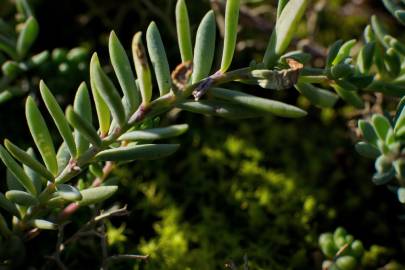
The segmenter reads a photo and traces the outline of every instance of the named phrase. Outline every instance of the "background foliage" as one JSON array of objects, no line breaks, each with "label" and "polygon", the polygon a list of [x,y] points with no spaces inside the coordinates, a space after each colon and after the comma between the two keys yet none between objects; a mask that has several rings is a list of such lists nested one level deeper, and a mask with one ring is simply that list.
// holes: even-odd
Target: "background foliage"
[{"label": "background foliage", "polygon": [[[362,114],[341,102],[334,110],[310,107],[309,116],[298,120],[287,120],[269,117],[254,121],[234,121],[198,116],[172,110],[162,123],[190,123],[190,131],[177,139],[182,142],[181,150],[169,158],[152,163],[140,162],[115,170],[111,177],[122,184],[114,199],[127,203],[132,214],[127,218],[116,218],[107,226],[108,238],[112,250],[117,253],[122,251],[152,255],[149,262],[116,264],[117,269],[168,269],[222,269],[229,259],[242,266],[244,254],[248,256],[250,269],[321,269],[322,256],[317,246],[318,234],[343,226],[369,249],[375,251],[369,252],[368,269],[376,269],[395,259],[404,264],[403,223],[399,217],[404,209],[386,187],[376,187],[370,181],[374,165],[356,154],[353,145],[356,135],[351,122]],[[168,0],[157,1],[124,0],[117,4],[110,1],[83,0],[77,1],[56,1],[36,0],[32,2],[41,30],[32,52],[39,52],[46,49],[82,47],[105,56],[109,31],[114,28],[123,44],[129,44],[133,33],[146,28],[150,20],[155,20],[161,27],[162,38],[169,44],[175,44],[175,29],[172,23],[174,1]],[[401,28],[378,1],[314,1],[299,30],[298,37],[309,37],[309,41],[296,40],[295,45],[305,47],[308,42],[315,42],[319,48],[319,62],[326,47],[338,38],[347,39],[359,37],[372,14],[376,14],[388,25],[391,32],[401,39]],[[240,17],[242,24],[238,46],[241,51],[233,66],[241,66],[264,50],[275,15],[275,1],[244,1],[252,14]],[[7,137],[22,146],[31,145],[22,113],[23,98],[16,98],[0,108],[0,139]],[[100,251],[92,239],[84,239],[64,254],[74,269],[91,269]],[[87,71],[69,74],[42,74],[42,79],[60,78],[49,88],[56,89],[61,104],[68,104],[73,98],[73,90],[87,75]],[[193,1],[189,5],[192,23],[195,27],[211,3],[207,1]],[[55,235],[50,234],[30,243],[41,254],[50,254],[46,242],[53,243]],[[0,4],[0,16],[11,20],[14,12],[12,3],[2,0]],[[290,92],[285,98],[304,107],[309,106],[305,99]],[[38,76],[28,74],[27,80],[34,94],[38,95]],[[168,48],[169,63],[180,63],[177,47]],[[84,221],[89,214],[84,210],[77,213]],[[31,260],[39,266],[43,260],[40,255]],[[370,105],[374,105],[375,96],[369,96]],[[391,104],[392,100],[384,99],[383,104]],[[258,14],[264,21],[254,21]],[[63,10],[63,13],[49,11]],[[80,251],[86,247],[86,254]]]}]

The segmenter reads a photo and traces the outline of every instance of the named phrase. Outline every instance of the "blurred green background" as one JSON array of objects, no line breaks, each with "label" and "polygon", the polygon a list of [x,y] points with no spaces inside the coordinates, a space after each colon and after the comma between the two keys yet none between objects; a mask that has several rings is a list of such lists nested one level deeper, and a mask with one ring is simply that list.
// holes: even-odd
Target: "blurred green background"
[{"label": "blurred green background", "polygon": [[[371,182],[374,164],[356,154],[353,147],[356,136],[352,121],[362,114],[340,102],[334,110],[311,107],[306,100],[292,91],[284,93],[263,93],[296,103],[309,110],[309,117],[297,120],[287,120],[271,117],[249,121],[234,121],[195,115],[174,110],[161,119],[162,124],[189,123],[190,131],[176,140],[183,145],[175,155],[160,161],[132,163],[114,171],[113,175],[120,183],[120,192],[111,200],[127,204],[131,212],[130,217],[113,219],[107,227],[111,253],[151,254],[149,262],[129,262],[116,264],[113,269],[223,269],[230,260],[242,266],[244,254],[248,257],[250,269],[321,269],[321,256],[317,244],[318,234],[343,226],[369,249],[371,245],[382,245],[380,254],[367,264],[365,269],[377,269],[393,259],[405,263],[404,224],[400,218],[404,210],[396,199],[394,194],[385,187],[376,187]],[[80,46],[91,52],[97,51],[103,63],[108,64],[107,44],[109,32],[114,29],[124,46],[129,49],[132,35],[139,30],[145,30],[152,19],[158,23],[173,69],[181,61],[176,43],[173,0],[75,0],[31,0],[40,26],[40,35],[32,51],[51,50],[56,47],[69,48]],[[372,14],[377,14],[389,27],[390,32],[404,39],[402,29],[376,0],[314,0],[298,32],[294,46],[308,49],[305,44],[315,44],[320,55],[312,64],[320,66],[325,48],[338,39],[361,38],[362,32]],[[232,67],[246,66],[252,59],[260,60],[274,24],[276,0],[244,0],[237,54]],[[20,97],[0,106],[0,139],[7,137],[23,146],[31,143],[23,112],[24,97]],[[63,261],[69,261],[71,269],[94,269],[99,251],[90,239],[77,244],[64,253]],[[61,104],[71,103],[76,88],[82,80],[87,80],[87,71],[72,74],[52,73],[42,79],[52,82]],[[188,4],[193,31],[211,5],[220,16],[221,1],[206,1],[188,0]],[[29,248],[35,248],[39,255],[30,259],[32,264],[41,265],[44,256],[54,248],[55,235],[50,234],[30,243]],[[12,2],[1,0],[0,15],[5,20],[13,20],[14,8]],[[36,96],[39,77],[33,73],[29,82],[32,95]],[[82,213],[76,215],[79,225]],[[2,166],[1,175],[6,175]]]}]

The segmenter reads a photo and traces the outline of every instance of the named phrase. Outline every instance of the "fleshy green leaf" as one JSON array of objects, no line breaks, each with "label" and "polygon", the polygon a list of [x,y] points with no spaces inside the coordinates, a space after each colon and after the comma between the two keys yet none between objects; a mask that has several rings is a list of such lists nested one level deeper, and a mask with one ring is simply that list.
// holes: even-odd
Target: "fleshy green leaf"
[{"label": "fleshy green leaf", "polygon": [[25,112],[30,132],[39,151],[46,166],[51,173],[55,176],[58,172],[58,167],[53,142],[48,129],[46,125],[43,117],[32,98],[28,96],[26,103],[26,110]]},{"label": "fleshy green leaf", "polygon": [[68,164],[71,157],[68,149],[65,143],[62,143],[59,148],[57,154],[58,173],[60,173],[67,165]]},{"label": "fleshy green leaf", "polygon": [[225,24],[224,41],[224,45],[221,66],[221,72],[225,72],[231,64],[233,57],[236,45],[237,36],[238,28],[239,12],[240,4],[240,0],[226,0]]},{"label": "fleshy green leaf", "polygon": [[159,159],[170,155],[174,153],[178,149],[179,145],[175,144],[145,144],[143,145],[138,145],[122,147],[115,148],[102,151],[96,155],[96,158],[101,161],[121,161],[144,160],[150,160]]},{"label": "fleshy green leaf", "polygon": [[343,44],[343,42],[342,40],[338,40],[332,44],[328,50],[328,53],[326,63],[326,67],[330,68],[340,49]]},{"label": "fleshy green leaf", "polygon": [[36,189],[32,182],[26,174],[22,168],[10,155],[4,147],[0,145],[0,157],[3,162],[10,171],[15,177],[22,186],[29,192],[34,195],[38,194],[37,193]]},{"label": "fleshy green leaf", "polygon": [[273,66],[281,55],[283,54],[289,45],[296,31],[298,25],[304,13],[309,2],[309,0],[290,0],[284,7],[276,23],[275,29],[274,29],[267,47],[263,61],[266,67],[273,67]]},{"label": "fleshy green leaf", "polygon": [[143,33],[139,32],[134,35],[132,42],[132,51],[135,68],[138,79],[138,82],[142,98],[142,101],[144,105],[148,104],[151,100],[152,96],[152,85],[151,74],[144,45],[142,41],[142,34]]},{"label": "fleshy green leaf", "polygon": [[147,46],[150,58],[154,69],[159,90],[161,96],[169,92],[171,88],[171,78],[169,65],[164,46],[158,29],[155,22],[151,22],[147,30],[146,36],[147,42]]},{"label": "fleshy green leaf", "polygon": [[[48,180],[42,176],[34,170],[28,166],[24,164],[23,163],[23,168],[25,172],[30,179],[33,183],[36,189],[38,194],[42,191],[43,186],[45,186],[46,185]],[[32,158],[37,161],[37,159],[34,151],[31,147],[27,149],[26,153]]]},{"label": "fleshy green leaf", "polygon": [[279,18],[284,8],[285,7],[289,0],[280,0],[278,1],[277,12],[277,18]]},{"label": "fleshy green leaf", "polygon": [[92,125],[85,120],[69,106],[67,109],[66,114],[67,118],[69,122],[80,134],[82,136],[88,141],[92,143],[92,144],[96,146],[100,146],[102,143],[101,139]]},{"label": "fleshy green leaf", "polygon": [[37,21],[33,17],[29,17],[25,23],[21,31],[18,36],[16,48],[19,57],[22,58],[26,55],[28,51],[37,37],[38,36],[39,28]]},{"label": "fleshy green leaf", "polygon": [[96,108],[98,119],[100,129],[101,137],[103,137],[108,134],[108,133],[110,126],[111,118],[109,109],[106,103],[100,93],[95,83],[95,79],[96,67],[100,65],[98,57],[96,53],[94,53],[91,59],[90,66],[90,80],[92,93]]},{"label": "fleshy green leaf", "polygon": [[373,145],[373,146],[377,146],[377,142],[378,138],[372,125],[368,122],[364,120],[359,120],[358,125],[358,126],[362,133],[362,135],[365,141]]},{"label": "fleshy green leaf", "polygon": [[380,22],[376,15],[373,15],[371,18],[371,25],[376,37],[377,37],[380,42],[387,48],[389,47],[387,43],[385,42],[384,37],[388,34],[385,28]]},{"label": "fleshy green leaf", "polygon": [[186,4],[184,0],[177,0],[175,15],[176,19],[176,24],[178,40],[181,55],[182,63],[193,60],[192,45],[189,18]]},{"label": "fleshy green leaf", "polygon": [[40,92],[43,100],[49,112],[52,117],[57,128],[63,139],[66,143],[70,153],[72,157],[76,157],[76,146],[72,132],[62,110],[58,104],[55,98],[49,89],[42,80],[40,83]]},{"label": "fleshy green leaf", "polygon": [[339,97],[330,91],[316,87],[310,84],[304,83],[299,83],[294,86],[298,89],[297,90],[307,98],[308,98],[310,102],[317,106],[324,107],[333,107],[336,103]]},{"label": "fleshy green leaf", "polygon": [[[83,81],[80,85],[76,94],[74,102],[74,109],[81,118],[88,123],[92,124],[92,110],[90,98],[86,84]],[[76,146],[77,144],[77,155],[79,156],[83,154],[89,147],[89,141],[81,135],[81,133],[77,130],[74,131]]]},{"label": "fleshy green leaf", "polygon": [[234,104],[227,101],[215,100],[202,100],[198,101],[187,101],[177,105],[178,108],[195,113],[222,117],[230,119],[244,119],[260,117],[267,115],[267,113],[249,108],[238,104]]},{"label": "fleshy green leaf", "polygon": [[28,193],[23,191],[15,190],[9,190],[11,191],[7,191],[5,195],[7,199],[17,204],[27,206],[32,206],[38,204],[38,200],[35,197]]},{"label": "fleshy green leaf", "polygon": [[375,46],[375,42],[370,42],[372,43],[367,43],[361,50],[359,53],[357,60],[357,66],[362,74],[367,74],[369,71],[373,63],[374,50]]},{"label": "fleshy green leaf", "polygon": [[96,65],[93,75],[94,75],[93,80],[94,78],[95,85],[101,95],[108,106],[114,119],[119,125],[121,128],[125,124],[126,120],[126,116],[124,108],[121,102],[121,98],[117,90],[114,85],[102,69],[100,65]]},{"label": "fleshy green leaf", "polygon": [[374,114],[372,118],[372,122],[376,133],[379,138],[384,141],[385,141],[386,138],[391,128],[391,125],[388,119],[384,116],[380,114]]},{"label": "fleshy green leaf", "polygon": [[54,178],[53,176],[42,164],[32,157],[26,152],[18,147],[8,140],[6,139],[4,143],[9,152],[13,155],[14,159],[15,158],[22,163],[26,165],[44,177],[48,180],[53,180]]},{"label": "fleshy green leaf", "polygon": [[355,147],[357,152],[361,155],[368,158],[374,159],[381,155],[380,151],[374,146],[370,144],[364,142],[360,142],[355,145]]},{"label": "fleshy green leaf", "polygon": [[350,54],[351,50],[356,43],[356,41],[355,39],[351,39],[353,40],[346,41],[340,48],[335,58],[332,63],[334,65],[336,65],[343,61],[346,58],[350,56]]},{"label": "fleshy green leaf", "polygon": [[68,201],[79,201],[82,199],[82,195],[79,190],[74,187],[70,185],[64,184],[59,184],[61,185],[57,185],[57,194],[65,200]]},{"label": "fleshy green leaf", "polygon": [[77,203],[81,206],[85,206],[99,203],[107,199],[113,195],[118,189],[118,186],[99,186],[101,187],[96,187],[82,190],[80,191],[82,195],[82,200]]},{"label": "fleshy green leaf", "polygon": [[336,84],[332,84],[331,86],[335,89],[336,93],[345,101],[357,108],[362,109],[364,106],[363,100],[361,99],[355,91],[350,91],[343,88],[340,85]]},{"label": "fleshy green leaf", "polygon": [[169,138],[178,136],[184,133],[188,130],[188,126],[187,124],[184,124],[180,125],[175,125],[167,127],[162,128],[158,128],[143,130],[139,130],[128,132],[119,137],[118,140],[123,140],[134,141],[145,140],[149,141]]},{"label": "fleshy green leaf", "polygon": [[20,214],[16,206],[11,202],[0,192],[0,207],[7,211],[13,215],[19,217],[20,217]]},{"label": "fleshy green leaf", "polygon": [[271,113],[283,117],[289,117],[293,118],[306,116],[304,115],[308,114],[303,110],[297,107],[277,101],[258,97],[241,92],[220,88],[213,88],[208,91],[211,95],[217,98],[224,99],[233,103],[239,104],[255,110]]},{"label": "fleshy green leaf", "polygon": [[192,83],[195,83],[203,79],[208,76],[211,70],[212,65],[214,57],[215,50],[216,28],[215,17],[213,11],[209,11],[203,18],[198,28],[196,36],[196,41],[194,51]]},{"label": "fleshy green leaf", "polygon": [[135,78],[133,74],[129,60],[124,48],[117,37],[113,30],[110,35],[109,42],[109,51],[111,62],[120,85],[123,91],[124,95],[124,100],[127,104],[128,110],[127,114],[130,115],[136,110],[140,103],[140,98],[139,91],[137,87],[135,82]]},{"label": "fleshy green leaf", "polygon": [[58,229],[58,225],[49,221],[40,219],[34,219],[29,222],[29,226],[30,225],[34,227],[44,230],[56,230]]}]

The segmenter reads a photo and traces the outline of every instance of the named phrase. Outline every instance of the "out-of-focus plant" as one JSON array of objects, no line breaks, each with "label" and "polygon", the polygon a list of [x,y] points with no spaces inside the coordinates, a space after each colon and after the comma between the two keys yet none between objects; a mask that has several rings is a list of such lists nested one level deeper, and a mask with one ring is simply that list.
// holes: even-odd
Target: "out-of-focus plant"
[{"label": "out-of-focus plant", "polygon": [[404,1],[388,0],[382,0],[382,1],[389,12],[401,23],[405,25],[405,3]]},{"label": "out-of-focus plant", "polygon": [[55,48],[51,52],[47,50],[37,53],[32,53],[32,48],[37,40],[40,28],[36,19],[32,8],[29,4],[27,0],[16,0],[16,22],[11,22],[0,19],[0,53],[4,53],[4,58],[0,60],[2,75],[0,79],[0,104],[9,100],[14,96],[21,96],[33,90],[33,85],[37,85],[39,78],[49,78],[49,84],[57,88],[60,94],[65,88],[66,84],[69,85],[71,81],[78,81],[78,78],[82,78],[81,74],[87,70],[87,63],[89,56],[87,49],[82,47],[77,47],[69,50],[62,48]]},{"label": "out-of-focus plant", "polygon": [[361,262],[362,257],[364,253],[364,248],[362,242],[358,240],[355,240],[353,236],[347,233],[345,229],[339,227],[332,233],[323,233],[319,238],[319,244],[321,249],[323,253],[328,259],[323,262],[322,269],[327,270],[353,270],[358,269]]},{"label": "out-of-focus plant", "polygon": [[[325,69],[305,66],[309,59],[308,55],[299,51],[287,52],[289,45],[310,1],[306,0],[278,1],[277,20],[262,62],[258,63],[252,61],[249,66],[229,71],[235,52],[240,0],[227,0],[226,5],[222,56],[219,67],[213,68],[216,45],[216,27],[214,11],[208,11],[201,21],[195,36],[195,45],[193,50],[189,19],[185,0],[178,0],[176,8],[176,26],[182,62],[171,72],[163,42],[156,24],[152,21],[146,32],[146,48],[140,31],[132,39],[132,56],[137,80],[134,74],[127,54],[115,33],[111,32],[109,40],[109,57],[119,85],[120,92],[103,69],[96,53],[92,57],[90,64],[90,82],[92,98],[84,82],[78,87],[73,106],[68,106],[65,113],[44,81],[39,82],[41,99],[58,131],[63,142],[56,148],[49,131],[49,126],[38,106],[31,96],[27,98],[25,107],[28,126],[40,158],[36,158],[36,153],[32,148],[22,149],[7,139],[0,148],[0,157],[8,170],[8,191],[0,196],[0,205],[11,217],[12,222],[0,215],[0,230],[3,249],[0,255],[4,264],[11,268],[23,263],[24,242],[34,239],[44,230],[59,230],[56,250],[49,258],[63,269],[61,254],[66,246],[77,240],[82,233],[92,233],[101,238],[101,267],[105,269],[116,260],[147,257],[136,255],[124,255],[108,256],[106,244],[111,234],[106,236],[104,219],[117,215],[126,214],[126,208],[100,211],[101,203],[112,197],[119,187],[107,176],[116,166],[137,160],[151,160],[169,156],[179,148],[177,144],[159,144],[154,141],[179,136],[189,128],[186,124],[158,128],[159,116],[173,108],[179,108],[191,112],[234,119],[254,118],[271,114],[282,117],[295,118],[306,116],[306,112],[300,108],[280,101],[226,88],[238,83],[260,86],[265,89],[286,90],[294,86],[315,105],[322,107],[332,107],[340,97],[356,107],[362,107],[362,101],[357,92],[361,89],[381,91],[401,96],[403,89],[374,87],[385,83],[384,78],[394,79],[399,75],[396,58],[391,56],[391,52],[375,58],[376,71],[369,70],[375,52],[366,45],[363,61],[359,57],[355,66],[350,53],[356,41],[337,42],[330,48]],[[64,237],[65,221],[70,220],[72,213],[89,206],[93,211],[92,218],[68,239]],[[338,95],[314,85],[332,86]],[[157,91],[153,91],[152,76],[156,79]],[[381,43],[389,41],[378,36],[378,30],[374,29]],[[95,109],[98,118],[93,120],[92,105]],[[384,62],[388,69],[382,69],[379,60]]]},{"label": "out-of-focus plant", "polygon": [[380,265],[382,256],[389,254],[388,249],[375,245],[371,246],[370,250],[366,250],[360,240],[354,239],[353,235],[347,233],[345,229],[339,226],[333,233],[329,232],[321,234],[319,238],[319,246],[323,254],[327,259],[323,261],[322,268],[324,270],[345,270],[368,269],[389,269],[396,270],[402,269],[404,267],[394,261],[389,262],[384,265]]}]

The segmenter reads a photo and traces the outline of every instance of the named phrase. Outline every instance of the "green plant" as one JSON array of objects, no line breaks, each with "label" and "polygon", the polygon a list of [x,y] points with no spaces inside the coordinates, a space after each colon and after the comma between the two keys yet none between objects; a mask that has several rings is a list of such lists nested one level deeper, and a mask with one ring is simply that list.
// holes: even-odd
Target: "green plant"
[{"label": "green plant", "polygon": [[[134,75],[126,51],[113,31],[110,36],[109,43],[110,61],[123,94],[117,90],[113,81],[107,76],[100,63],[97,54],[93,54],[90,64],[90,83],[93,101],[97,114],[96,122],[92,118],[92,104],[86,84],[82,83],[77,91],[73,106],[68,106],[64,113],[46,84],[41,80],[40,87],[41,98],[64,142],[56,150],[46,122],[34,99],[30,95],[26,102],[26,117],[30,131],[41,159],[36,159],[34,150],[20,148],[8,140],[0,148],[0,156],[8,170],[8,191],[0,196],[0,204],[12,217],[12,225],[0,215],[1,240],[7,248],[2,251],[2,259],[7,266],[15,266],[23,261],[20,256],[24,253],[24,241],[34,239],[43,230],[58,230],[58,245],[51,257],[58,265],[64,264],[59,257],[63,247],[77,239],[82,232],[101,233],[103,256],[101,263],[104,269],[117,258],[147,258],[139,255],[124,255],[120,257],[109,257],[106,249],[104,219],[126,213],[126,209],[114,209],[99,213],[101,203],[111,197],[118,188],[108,176],[114,167],[136,160],[152,160],[168,156],[177,150],[178,144],[154,144],[154,140],[167,139],[178,136],[187,130],[187,124],[158,128],[160,115],[175,107],[188,111],[234,119],[252,118],[272,114],[278,116],[294,118],[305,116],[306,112],[298,107],[275,100],[252,95],[245,92],[218,87],[237,82],[278,90],[286,90],[294,86],[315,105],[323,107],[332,107],[338,99],[337,95],[322,87],[332,86],[340,97],[355,106],[362,107],[362,102],[356,90],[377,90],[400,95],[404,89],[400,86],[392,91],[390,84],[384,88],[374,86],[386,83],[384,78],[393,79],[399,75],[394,51],[387,52],[381,59],[387,63],[388,70],[379,69],[370,76],[369,63],[373,54],[372,45],[365,45],[364,60],[359,57],[355,66],[350,54],[356,41],[338,42],[331,47],[325,68],[303,67],[308,61],[308,55],[301,52],[286,52],[309,1],[305,0],[279,1],[278,19],[262,62],[258,63],[254,61],[247,67],[228,71],[235,52],[239,6],[239,0],[228,0],[226,7],[224,45],[220,67],[212,74],[216,43],[216,30],[214,13],[210,11],[204,16],[197,30],[194,51],[192,51],[191,36],[185,1],[179,0],[176,9],[177,26],[182,63],[171,73],[162,40],[156,24],[152,22],[146,33],[147,48],[143,45],[141,32],[136,33],[132,42],[132,54],[137,80]],[[72,238],[64,239],[64,223],[77,210],[89,206],[93,211],[92,217]],[[155,76],[159,93],[153,90],[152,76]],[[149,58],[153,68],[152,72],[149,63]]]},{"label": "green plant", "polygon": [[361,261],[364,252],[364,248],[362,242],[358,240],[354,240],[354,237],[346,232],[346,230],[339,226],[333,233],[324,233],[320,235],[319,240],[319,244],[321,249],[323,253],[328,259],[323,262],[322,269],[327,270],[352,270],[357,269]]},{"label": "green plant", "polygon": [[35,54],[31,52],[39,33],[40,27],[34,15],[33,9],[26,0],[16,0],[16,22],[10,22],[0,19],[0,55],[4,53],[4,60],[0,56],[0,61],[2,73],[0,80],[0,104],[5,102],[16,96],[22,96],[30,92],[34,92],[38,82],[37,77],[45,78],[49,78],[49,84],[57,88],[59,94],[67,90],[66,88],[66,81],[78,82],[83,77],[79,74],[87,71],[88,52],[86,48],[82,47],[73,48],[69,50],[62,48],[56,48],[51,51],[45,50]]}]

